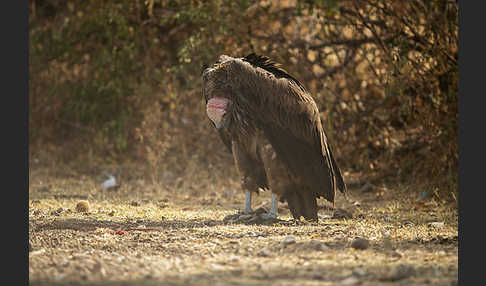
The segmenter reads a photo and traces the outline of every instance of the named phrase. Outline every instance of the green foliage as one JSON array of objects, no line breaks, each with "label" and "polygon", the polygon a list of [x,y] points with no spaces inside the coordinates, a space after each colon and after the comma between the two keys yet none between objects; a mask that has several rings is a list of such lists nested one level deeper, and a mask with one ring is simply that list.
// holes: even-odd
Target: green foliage
[{"label": "green foliage", "polygon": [[32,88],[31,97],[42,97],[46,95],[58,104],[46,111],[41,104],[32,107],[33,124],[36,124],[38,117],[48,117],[53,116],[55,120],[50,127],[54,127],[54,132],[61,130],[67,132],[66,126],[81,126],[97,129],[106,136],[113,138],[116,148],[121,151],[126,148],[127,120],[135,114],[134,108],[128,104],[133,95],[133,84],[137,77],[127,80],[132,75],[136,75],[144,66],[139,62],[135,61],[135,57],[143,51],[135,36],[131,37],[129,20],[125,14],[126,5],[115,4],[105,5],[98,1],[80,2],[56,2],[58,12],[53,19],[34,18],[31,14],[30,41],[31,75],[31,86],[43,85],[43,89]]}]

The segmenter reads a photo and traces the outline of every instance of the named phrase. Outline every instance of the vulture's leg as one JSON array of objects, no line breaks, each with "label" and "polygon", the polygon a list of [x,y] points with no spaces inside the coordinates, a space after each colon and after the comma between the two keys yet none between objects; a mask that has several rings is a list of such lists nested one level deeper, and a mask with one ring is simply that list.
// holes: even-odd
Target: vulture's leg
[{"label": "vulture's leg", "polygon": [[248,191],[247,190],[245,196],[244,213],[247,214],[252,212],[251,205],[252,196],[252,192]]},{"label": "vulture's leg", "polygon": [[247,214],[252,212],[251,206],[252,192],[257,192],[259,188],[267,188],[267,180],[263,164],[258,158],[256,151],[256,138],[249,138],[248,143],[247,141],[241,142],[237,142],[233,141],[232,148],[233,156],[237,171],[241,178],[241,186],[245,193],[245,199],[244,210],[243,212]]},{"label": "vulture's leg", "polygon": [[273,218],[273,219],[277,218],[278,214],[278,201],[276,195],[272,193],[271,204],[271,206],[269,212],[267,213],[262,214],[263,217],[268,219]]},{"label": "vulture's leg", "polygon": [[290,190],[286,192],[286,198],[289,208],[290,211],[292,215],[295,220],[300,220],[300,218],[303,214],[302,209],[302,203],[299,195],[293,190]]},{"label": "vulture's leg", "polygon": [[305,219],[311,221],[317,221],[318,219],[318,215],[317,202],[316,197],[312,194],[308,192],[304,192],[306,193],[301,193],[302,207],[302,213]]},{"label": "vulture's leg", "polygon": [[270,207],[269,215],[275,218],[277,217],[278,213],[278,201],[275,194],[272,193],[271,204],[271,209]]}]

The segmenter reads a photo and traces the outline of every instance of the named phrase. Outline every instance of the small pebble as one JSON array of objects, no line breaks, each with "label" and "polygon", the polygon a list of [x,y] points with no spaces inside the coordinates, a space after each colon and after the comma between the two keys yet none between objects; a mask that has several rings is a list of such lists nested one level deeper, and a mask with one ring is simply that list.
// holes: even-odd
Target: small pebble
[{"label": "small pebble", "polygon": [[128,234],[128,232],[120,229],[116,229],[114,233],[118,235],[124,235]]},{"label": "small pebble", "polygon": [[77,212],[83,212],[85,213],[89,211],[89,205],[88,201],[79,201],[76,206],[76,208],[75,208]]},{"label": "small pebble", "polygon": [[292,236],[290,236],[286,237],[283,241],[284,246],[285,245],[289,245],[295,243],[296,243],[296,238]]},{"label": "small pebble", "polygon": [[163,209],[168,207],[168,204],[164,203],[159,203],[158,205],[159,209]]},{"label": "small pebble", "polygon": [[238,218],[238,214],[234,214],[230,215],[227,215],[224,219],[223,217],[223,222],[228,222],[234,220],[236,220]]},{"label": "small pebble", "polygon": [[352,270],[352,275],[356,276],[357,277],[362,277],[366,276],[366,271],[364,269],[360,268],[356,268]]},{"label": "small pebble", "polygon": [[52,210],[50,213],[51,215],[60,216],[60,215],[56,210]]},{"label": "small pebble", "polygon": [[440,228],[444,227],[444,222],[431,222],[427,224],[429,227]]},{"label": "small pebble", "polygon": [[270,251],[266,248],[264,248],[258,252],[257,255],[258,256],[262,257],[266,257],[270,256]]},{"label": "small pebble", "polygon": [[332,218],[332,216],[324,214],[318,214],[319,219],[328,219]]},{"label": "small pebble", "polygon": [[204,225],[209,226],[215,226],[217,224],[216,221],[210,219],[205,221],[204,220]]},{"label": "small pebble", "polygon": [[384,222],[391,222],[391,219],[389,215],[388,214],[384,214],[381,218],[382,218]]},{"label": "small pebble", "polygon": [[139,206],[140,204],[140,203],[136,201],[133,201],[129,204],[132,206]]},{"label": "small pebble", "polygon": [[311,240],[309,243],[310,247],[318,251],[323,251],[329,249],[326,245],[321,242],[317,240]]},{"label": "small pebble", "polygon": [[369,248],[370,244],[368,240],[366,239],[361,238],[357,238],[352,242],[351,247],[357,250],[363,250]]},{"label": "small pebble", "polygon": [[337,209],[334,213],[332,217],[334,219],[350,219],[352,218],[352,214],[349,212],[343,209]]}]

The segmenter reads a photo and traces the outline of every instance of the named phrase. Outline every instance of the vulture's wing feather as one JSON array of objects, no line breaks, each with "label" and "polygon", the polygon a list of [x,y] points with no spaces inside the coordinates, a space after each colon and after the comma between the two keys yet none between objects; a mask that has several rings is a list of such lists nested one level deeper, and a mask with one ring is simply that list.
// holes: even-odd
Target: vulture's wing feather
[{"label": "vulture's wing feather", "polygon": [[264,189],[269,189],[267,177],[262,159],[258,152],[257,144],[258,144],[257,140],[253,137],[246,141],[234,141],[232,146],[233,148],[233,156],[238,172],[242,177],[243,188],[250,191],[258,192],[259,188]]},{"label": "vulture's wing feather", "polygon": [[342,192],[346,194],[347,190],[346,186],[343,179],[341,172],[334,158],[332,150],[330,145],[325,135],[324,130],[322,134],[325,141],[325,147],[327,155],[327,157],[329,160],[329,164],[332,168],[331,169],[336,179],[337,188]]},{"label": "vulture's wing feather", "polygon": [[334,202],[335,194],[336,178],[334,170],[330,164],[333,160],[329,158],[328,152],[326,152],[327,148],[322,146],[320,136],[321,132],[315,126],[315,132],[309,132],[308,128],[298,129],[283,129],[279,126],[274,124],[266,124],[263,128],[265,134],[275,150],[279,157],[294,175],[299,184],[307,185],[316,198],[322,196],[331,202]]},{"label": "vulture's wing feather", "polygon": [[253,119],[247,118],[248,122],[252,120],[255,127],[262,130],[272,145],[277,154],[295,177],[310,188],[316,197],[322,196],[333,203],[337,187],[343,192],[347,191],[340,171],[335,161],[323,129],[317,105],[311,96],[298,81],[282,69],[276,66],[267,59],[260,56],[248,56],[243,60],[258,68],[252,71],[243,69],[244,73],[248,72],[249,84],[256,84],[255,88],[242,89],[239,93],[237,98],[242,97],[247,105],[247,109],[253,110],[252,115]]},{"label": "vulture's wing feather", "polygon": [[[218,134],[221,140],[227,148],[230,153],[232,154],[232,143],[231,138],[229,132],[225,129],[218,129]],[[213,123],[213,127],[214,126],[216,130],[216,128]]]},{"label": "vulture's wing feather", "polygon": [[256,53],[252,53],[243,58],[243,60],[248,62],[257,67],[259,67],[268,71],[274,75],[278,78],[287,78],[293,81],[304,91],[305,91],[305,89],[301,83],[299,81],[289,74],[282,68],[276,63],[274,62],[269,58],[265,56],[259,55],[254,54]]}]

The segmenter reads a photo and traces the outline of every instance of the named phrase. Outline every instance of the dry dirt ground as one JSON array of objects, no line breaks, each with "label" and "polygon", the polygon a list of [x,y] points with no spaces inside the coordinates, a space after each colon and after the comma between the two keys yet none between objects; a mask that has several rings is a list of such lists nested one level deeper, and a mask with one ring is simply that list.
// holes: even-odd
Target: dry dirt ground
[{"label": "dry dirt ground", "polygon": [[[422,201],[409,195],[409,190],[376,186],[364,191],[350,187],[348,199],[338,195],[336,207],[347,212],[332,210],[327,202],[319,200],[319,222],[292,221],[286,204],[279,204],[279,222],[254,224],[235,221],[222,221],[225,216],[236,213],[242,206],[244,196],[234,182],[224,187],[209,186],[198,188],[168,188],[137,180],[125,183],[115,190],[100,190],[98,181],[85,176],[63,178],[46,176],[41,170],[30,170],[29,209],[29,285],[288,285],[458,285],[458,213],[456,204],[440,204],[432,200]],[[270,196],[267,192],[255,198],[253,203],[254,209],[261,207],[268,208]],[[79,201],[88,201],[89,209],[85,212],[75,209]],[[361,243],[354,242],[361,237]]]}]

